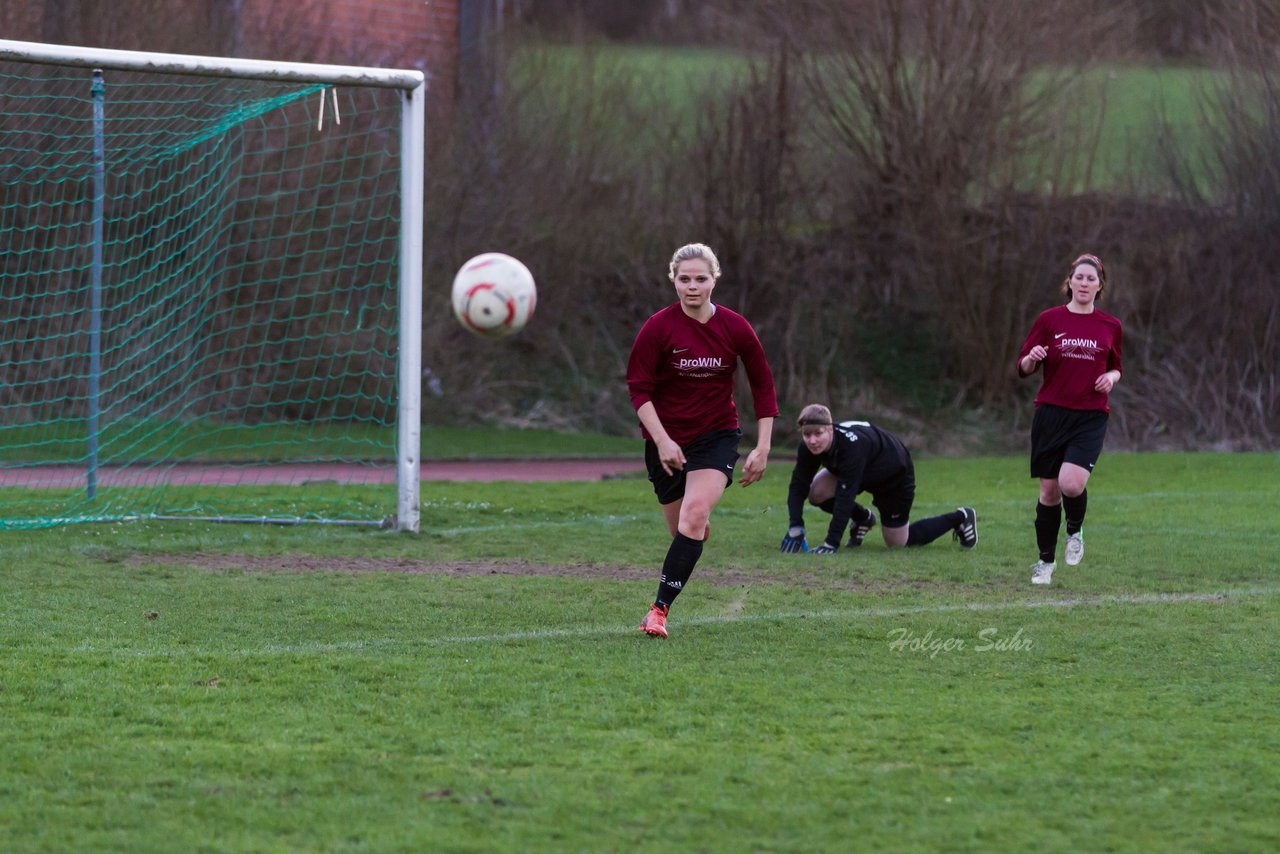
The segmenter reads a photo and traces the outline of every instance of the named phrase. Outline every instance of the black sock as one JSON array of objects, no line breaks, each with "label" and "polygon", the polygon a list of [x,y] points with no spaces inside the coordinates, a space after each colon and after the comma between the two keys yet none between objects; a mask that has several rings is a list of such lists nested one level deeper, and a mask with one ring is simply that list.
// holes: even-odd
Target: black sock
[{"label": "black sock", "polygon": [[703,549],[703,541],[695,540],[677,532],[670,546],[664,562],[655,604],[669,608],[681,591],[691,575]]},{"label": "black sock", "polygon": [[1067,535],[1078,534],[1082,527],[1087,507],[1087,490],[1083,490],[1079,496],[1072,497],[1064,494],[1062,505],[1064,510]]},{"label": "black sock", "polygon": [[[870,510],[862,505],[855,501],[851,513],[851,520],[856,524],[860,524],[866,522],[872,515]],[[833,513],[835,508],[835,498],[833,497],[815,506],[829,514]]]},{"label": "black sock", "polygon": [[1056,551],[1057,541],[1062,519],[1062,504],[1049,506],[1038,502],[1036,509],[1035,530],[1040,559],[1047,563],[1053,563]]},{"label": "black sock", "polygon": [[920,520],[909,524],[907,546],[921,546],[930,543],[949,531],[954,530],[963,520],[963,514],[957,511]]},{"label": "black sock", "polygon": [[[851,514],[851,519],[855,526],[864,523],[869,520],[872,514],[870,510],[862,505],[855,501]],[[834,513],[835,503],[835,498],[833,497],[815,506],[829,514]]]}]

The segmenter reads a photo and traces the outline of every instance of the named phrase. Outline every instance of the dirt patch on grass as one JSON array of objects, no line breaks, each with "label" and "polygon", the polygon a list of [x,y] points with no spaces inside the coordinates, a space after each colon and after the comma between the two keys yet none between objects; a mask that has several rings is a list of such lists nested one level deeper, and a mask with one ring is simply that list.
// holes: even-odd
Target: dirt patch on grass
[{"label": "dirt patch on grass", "polygon": [[[127,562],[133,565],[184,565],[214,572],[277,573],[378,573],[467,577],[498,576],[521,577],[553,577],[619,581],[657,581],[659,568],[610,565],[546,565],[515,561],[484,562],[480,561],[438,562],[388,557],[351,557],[308,555],[258,555],[197,552],[193,553],[136,555]],[[700,583],[721,586],[782,585],[806,589],[846,590],[873,593],[956,590],[956,583],[929,579],[899,578],[895,579],[867,578],[858,573],[834,571],[827,573],[803,571],[763,574],[740,569],[698,568],[694,577]]]}]

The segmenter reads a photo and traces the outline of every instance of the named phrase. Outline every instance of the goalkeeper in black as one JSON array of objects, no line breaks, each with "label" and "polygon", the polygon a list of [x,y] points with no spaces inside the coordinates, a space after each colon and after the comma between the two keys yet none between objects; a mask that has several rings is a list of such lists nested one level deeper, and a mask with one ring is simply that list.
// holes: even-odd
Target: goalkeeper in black
[{"label": "goalkeeper in black", "polygon": [[[878,521],[874,512],[855,501],[861,491],[869,492],[880,515],[879,520],[885,544],[890,547],[926,545],[950,531],[964,549],[972,548],[977,542],[976,510],[963,506],[952,512],[908,523],[915,492],[914,467],[908,450],[895,435],[866,421],[833,422],[829,407],[813,403],[803,409],[798,420],[802,441],[788,491],[789,528],[779,548],[783,552],[836,553],[846,528],[852,523],[848,546],[859,546]],[[802,511],[806,500],[832,516],[823,542],[811,550],[807,545]]]}]

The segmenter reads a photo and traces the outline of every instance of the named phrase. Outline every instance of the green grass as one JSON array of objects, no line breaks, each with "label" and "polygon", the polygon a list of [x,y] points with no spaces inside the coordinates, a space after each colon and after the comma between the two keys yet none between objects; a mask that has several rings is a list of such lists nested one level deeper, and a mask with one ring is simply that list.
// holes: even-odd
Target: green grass
[{"label": "green grass", "polygon": [[638,428],[626,437],[591,433],[559,433],[546,430],[439,426],[424,426],[422,433],[422,451],[424,459],[476,459],[510,457],[571,458],[634,456],[643,452]]},{"label": "green grass", "polygon": [[725,495],[700,569],[672,612],[670,641],[648,641],[634,629],[654,590],[666,535],[644,480],[570,484],[426,484],[423,537],[368,530],[136,524],[6,533],[0,618],[0,850],[800,851],[833,850],[1273,850],[1280,842],[1280,773],[1273,759],[1280,747],[1280,585],[1274,576],[1276,455],[1106,455],[1092,481],[1085,565],[1059,569],[1052,589],[1030,587],[1034,490],[1022,458],[920,461],[916,518],[970,502],[979,508],[981,541],[968,553],[948,541],[894,553],[875,543],[827,558],[779,555],[789,461],[778,455],[763,483]]},{"label": "green grass", "polygon": [[[1222,72],[1202,67],[1172,64],[1140,65],[1113,64],[1088,67],[1080,76],[1062,82],[1051,72],[1056,86],[1065,82],[1070,88],[1061,94],[1060,121],[1069,141],[1066,151],[1068,173],[1059,191],[1166,192],[1169,178],[1165,151],[1178,159],[1202,185],[1210,180],[1203,163],[1209,143],[1203,94],[1222,81]],[[685,134],[693,132],[697,112],[709,95],[723,102],[723,93],[746,76],[750,65],[742,54],[719,48],[662,47],[633,45],[574,46],[542,45],[517,52],[513,70],[518,82],[541,81],[542,88],[567,97],[597,98],[602,83],[610,94],[627,93],[628,116],[655,110],[662,119],[629,126],[625,142],[627,149],[656,150],[671,144],[670,129],[677,126]],[[1026,177],[1045,173],[1038,160],[1059,156],[1046,152],[1029,156],[1023,171]],[[1043,75],[1032,75],[1030,86],[1043,85]],[[1167,121],[1174,137],[1170,140],[1162,122]],[[1051,144],[1062,143],[1060,132]]]},{"label": "green grass", "polygon": [[[269,423],[250,425],[192,421],[113,421],[99,436],[99,459],[105,462],[137,464],[163,459],[202,463],[248,461],[266,463],[318,460],[394,460],[396,426],[365,423]],[[553,457],[593,457],[635,453],[638,436],[621,437],[590,433],[559,433],[546,430],[470,426],[424,425],[421,431],[421,456],[429,460],[536,456]],[[0,448],[4,448],[4,464],[66,464],[83,462],[87,457],[87,433],[84,421],[67,421],[57,424],[0,424]]]},{"label": "green grass", "polygon": [[1210,178],[1205,172],[1205,158],[1210,156],[1210,138],[1204,123],[1213,110],[1205,100],[1206,94],[1223,80],[1222,71],[1178,65],[1121,65],[1090,68],[1082,78],[1078,104],[1074,104],[1075,122],[1087,129],[1099,124],[1091,174],[1085,173],[1088,150],[1083,139],[1074,162],[1078,190],[1164,191],[1170,176],[1168,158],[1172,157],[1206,187]]},{"label": "green grass", "polygon": [[[103,521],[143,516],[223,517],[275,519],[354,520],[369,524],[388,523],[396,514],[396,484],[365,484],[372,467],[361,471],[355,484],[344,480],[347,475],[314,472],[290,490],[256,484],[260,465],[296,462],[346,462],[379,463],[379,474],[394,477],[394,429],[367,425],[281,424],[233,427],[194,423],[139,423],[137,433],[182,435],[182,453],[175,446],[154,445],[142,457],[102,457],[113,465],[100,468],[94,498],[88,496],[83,435],[75,441],[39,441],[39,429],[28,426],[0,428],[0,446],[5,448],[6,485],[0,485],[0,530],[48,526],[64,520]],[[588,433],[562,434],[543,430],[437,426],[424,426],[421,435],[422,459],[428,462],[460,459],[638,457],[642,447],[638,436],[622,437]],[[219,464],[218,476],[243,480],[238,486],[220,488],[169,485],[193,473],[173,463]],[[114,480],[122,463],[131,476],[150,478],[151,486],[121,485]],[[46,471],[27,471],[27,466],[62,463],[55,476]]]}]

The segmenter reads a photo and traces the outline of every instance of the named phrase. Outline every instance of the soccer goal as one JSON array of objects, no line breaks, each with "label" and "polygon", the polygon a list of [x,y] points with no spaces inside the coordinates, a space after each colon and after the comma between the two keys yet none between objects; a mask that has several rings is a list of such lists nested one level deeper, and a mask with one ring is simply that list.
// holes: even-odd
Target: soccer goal
[{"label": "soccer goal", "polygon": [[375,524],[417,532],[419,520],[423,154],[425,81],[422,72],[115,51],[0,40],[0,529],[140,518]]}]

